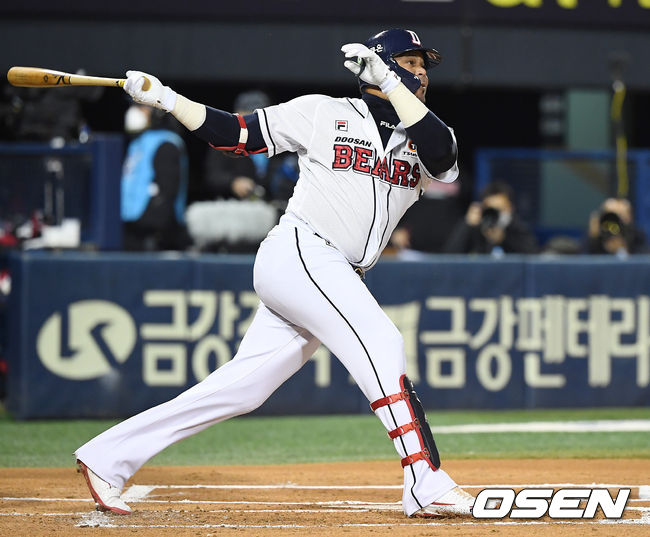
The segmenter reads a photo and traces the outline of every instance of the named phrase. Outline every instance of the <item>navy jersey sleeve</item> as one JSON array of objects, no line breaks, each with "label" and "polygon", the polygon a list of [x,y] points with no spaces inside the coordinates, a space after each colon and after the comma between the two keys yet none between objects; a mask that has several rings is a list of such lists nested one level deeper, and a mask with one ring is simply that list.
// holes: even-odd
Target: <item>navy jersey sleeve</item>
[{"label": "navy jersey sleeve", "polygon": [[444,182],[453,182],[457,176],[457,158],[458,152],[455,137],[452,130],[431,111],[424,118],[406,129],[409,136],[417,146],[418,157],[427,174],[431,177]]}]

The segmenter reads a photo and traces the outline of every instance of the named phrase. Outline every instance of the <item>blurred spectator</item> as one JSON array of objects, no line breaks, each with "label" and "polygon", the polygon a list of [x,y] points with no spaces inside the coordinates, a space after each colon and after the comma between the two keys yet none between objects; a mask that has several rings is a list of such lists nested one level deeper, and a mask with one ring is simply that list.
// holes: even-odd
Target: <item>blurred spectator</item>
[{"label": "blurred spectator", "polygon": [[0,357],[0,402],[4,401],[6,394],[7,377],[8,373],[8,367],[7,363],[4,359]]},{"label": "blurred spectator", "polygon": [[[266,178],[269,163],[267,157],[263,154],[252,155],[248,158],[235,155],[229,152],[214,150],[210,150],[206,156],[204,181],[207,191],[213,198],[228,199],[248,199],[252,198],[263,199],[266,194]],[[265,108],[271,104],[268,96],[263,92],[254,90],[240,94],[236,99],[234,105],[234,112],[243,116],[251,113],[260,108]]]},{"label": "blurred spectator", "polygon": [[[296,154],[281,155],[270,159],[263,153],[240,156],[228,151],[215,149],[209,151],[206,157],[204,179],[206,194],[214,200],[193,203],[187,212],[188,228],[196,245],[203,251],[254,253],[267,233],[277,222],[285,209],[298,177],[298,164]],[[262,91],[252,90],[239,94],[234,103],[234,112],[243,116],[252,113],[257,109],[268,107],[271,103],[270,98]]]},{"label": "blurred spectator", "polygon": [[275,155],[269,159],[269,167],[267,173],[267,200],[278,210],[279,216],[284,213],[289,199],[293,196],[293,191],[299,175],[298,158],[295,153]]},{"label": "blurred spectator", "polygon": [[635,226],[632,206],[629,200],[620,198],[608,198],[601,204],[600,208],[590,215],[588,231],[587,252],[591,254],[613,254],[621,256],[640,253],[648,253],[646,238],[643,232]]},{"label": "blurred spectator", "polygon": [[11,289],[11,279],[8,268],[8,257],[0,248],[0,403],[6,398],[8,369],[7,358],[7,347],[9,332],[7,327],[9,311],[8,304],[8,300]]},{"label": "blurred spectator", "polygon": [[[52,148],[60,148],[71,143],[84,143],[89,140],[90,132],[83,110],[84,103],[97,101],[102,95],[105,88],[99,86],[91,87],[29,88],[6,86],[3,91],[3,103],[0,107],[0,134],[2,138],[13,141],[42,142],[49,143]],[[27,230],[33,220],[39,219],[39,225],[60,226],[66,216],[64,204],[66,181],[66,159],[55,155],[49,155],[44,158],[36,157],[33,163],[42,163],[45,179],[43,186],[43,199],[40,206],[24,206],[11,215],[8,210],[1,215],[2,221],[0,225],[4,231],[10,230],[21,239],[31,239],[38,238],[37,229],[32,234]],[[83,74],[81,69],[76,73]]]},{"label": "blurred spectator", "polygon": [[481,193],[480,202],[475,202],[470,205],[464,219],[453,229],[445,247],[445,253],[465,253],[498,255],[506,253],[516,253],[529,254],[538,252],[538,245],[535,236],[519,218],[515,209],[513,190],[506,182],[496,181],[487,185]]},{"label": "blurred spectator", "polygon": [[451,183],[444,183],[437,181],[432,181],[424,191],[419,201],[411,207],[392,235],[386,254],[395,253],[401,257],[417,257],[419,253],[438,253],[442,252],[450,230],[463,216],[463,208],[466,204],[465,199],[469,196],[470,182],[459,179]]},{"label": "blurred spectator", "polygon": [[[263,199],[272,203],[283,211],[288,200],[291,196],[298,177],[298,168],[297,157],[292,153],[289,158],[283,155],[269,159],[264,153],[252,154],[247,157],[236,156],[231,152],[213,150],[208,152],[205,163],[205,173],[204,180],[207,193],[214,199]],[[237,95],[234,104],[234,112],[243,116],[252,113],[256,110],[270,106],[271,102],[267,94],[259,90],[250,90]]]},{"label": "blurred spectator", "polygon": [[[7,86],[4,93],[10,103],[3,108],[3,124],[16,140],[37,141],[46,141],[58,146],[71,141],[87,142],[88,130],[82,107],[84,102],[94,102],[100,99],[105,88],[99,86],[91,87],[31,88],[13,87]],[[77,74],[85,74],[84,69],[78,69]]]},{"label": "blurred spectator", "polygon": [[171,130],[163,128],[164,114],[154,108],[132,104],[125,114],[125,132],[132,138],[128,145],[121,183],[121,215],[123,223],[123,247],[127,251],[185,250],[191,243],[184,224],[188,177],[188,165],[185,144],[181,137]]}]

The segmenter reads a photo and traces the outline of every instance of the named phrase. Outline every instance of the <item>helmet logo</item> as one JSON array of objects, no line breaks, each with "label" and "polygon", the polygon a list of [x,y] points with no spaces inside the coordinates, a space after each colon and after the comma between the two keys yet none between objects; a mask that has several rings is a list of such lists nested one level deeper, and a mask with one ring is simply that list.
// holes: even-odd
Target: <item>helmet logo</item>
[{"label": "helmet logo", "polygon": [[410,30],[406,30],[411,36],[412,43],[415,45],[420,46],[421,46],[421,42],[418,36],[415,32]]},{"label": "helmet logo", "polygon": [[380,43],[378,43],[378,44],[372,47],[370,47],[370,50],[374,51],[374,52],[379,54],[379,53],[383,52],[384,48],[382,44]]}]

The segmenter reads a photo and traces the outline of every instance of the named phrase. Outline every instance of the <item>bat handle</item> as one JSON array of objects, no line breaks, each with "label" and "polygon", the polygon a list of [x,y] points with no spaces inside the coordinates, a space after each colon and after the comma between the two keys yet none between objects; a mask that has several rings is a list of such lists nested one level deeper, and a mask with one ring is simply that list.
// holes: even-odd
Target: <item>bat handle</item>
[{"label": "bat handle", "polygon": [[[151,88],[151,83],[149,79],[145,77],[145,79],[142,88],[143,91],[147,91]],[[122,88],[123,88],[125,84],[127,79],[118,79],[117,81],[117,85]]]}]

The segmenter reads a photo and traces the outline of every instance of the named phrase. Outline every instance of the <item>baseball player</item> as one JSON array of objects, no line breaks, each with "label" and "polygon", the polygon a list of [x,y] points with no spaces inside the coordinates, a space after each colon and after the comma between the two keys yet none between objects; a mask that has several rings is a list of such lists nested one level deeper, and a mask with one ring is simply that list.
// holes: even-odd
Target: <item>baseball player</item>
[{"label": "baseball player", "polygon": [[[344,66],[358,77],[362,98],[336,98],[309,94],[241,117],[197,103],[179,94],[149,74],[129,70],[124,90],[137,102],[163,109],[216,149],[242,154],[264,153],[269,157],[289,150],[298,154],[300,175],[284,216],[259,247],[254,266],[254,288],[262,302],[234,358],[203,380],[174,399],[136,415],[95,437],[76,451],[79,467],[99,508],[127,515],[132,509],[119,497],[124,484],[146,461],[171,444],[226,419],[249,412],[260,406],[281,384],[301,368],[322,342],[338,357],[355,380],[391,437],[404,469],[403,509],[407,516],[470,515],[474,497],[461,489],[443,469],[424,411],[405,372],[403,338],[359,277],[375,264],[400,219],[430,181],[454,182],[458,174],[456,142],[452,131],[423,104],[428,84],[427,69],[440,63],[440,53],[422,45],[416,32],[391,28],[361,43],[343,45]],[[146,92],[142,88],[146,77],[152,83]]]}]

